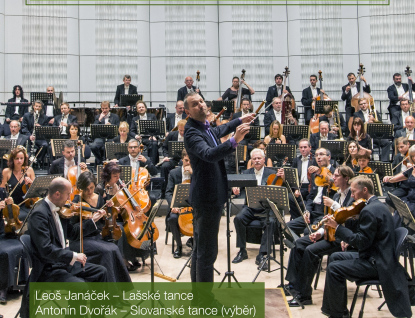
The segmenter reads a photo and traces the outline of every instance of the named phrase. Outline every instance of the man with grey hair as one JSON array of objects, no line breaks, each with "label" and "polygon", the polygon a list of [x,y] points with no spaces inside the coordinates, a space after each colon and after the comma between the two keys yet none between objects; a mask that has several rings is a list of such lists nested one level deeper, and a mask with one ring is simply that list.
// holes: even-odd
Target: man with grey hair
[{"label": "man with grey hair", "polygon": [[[265,212],[263,209],[257,209],[249,207],[245,204],[241,211],[235,216],[234,221],[235,229],[237,237],[237,245],[240,249],[237,255],[232,262],[235,263],[239,263],[248,258],[248,254],[246,248],[246,227],[252,222],[256,220],[259,221],[263,221],[263,219],[254,215]],[[257,185],[259,186],[267,184],[268,177],[275,172],[275,171],[265,166],[265,154],[263,150],[258,148],[251,151],[251,158],[253,167],[247,170],[243,171],[243,174],[254,174],[257,180]],[[272,218],[270,228],[266,228],[262,236],[259,253],[256,258],[256,264],[259,265],[262,263],[264,257],[267,253],[267,243],[268,231],[271,231],[271,235],[273,237],[275,222]],[[277,171],[277,176],[285,179],[283,167]],[[240,194],[240,188],[233,188],[233,192],[236,196]],[[266,262],[261,269],[266,270],[268,269]]]},{"label": "man with grey hair", "polygon": [[26,146],[27,141],[29,140],[29,137],[21,133],[20,132],[21,125],[19,121],[17,120],[12,120],[10,123],[9,128],[10,126],[11,135],[5,137],[5,139],[12,140],[16,140],[16,146],[20,145],[22,146]]},{"label": "man with grey hair", "polygon": [[329,132],[329,123],[325,121],[321,121],[319,124],[319,132],[317,133],[311,134],[310,138],[310,142],[312,149],[313,154],[319,146],[319,142],[320,140],[324,141],[329,140],[333,140],[335,139],[335,135]]}]

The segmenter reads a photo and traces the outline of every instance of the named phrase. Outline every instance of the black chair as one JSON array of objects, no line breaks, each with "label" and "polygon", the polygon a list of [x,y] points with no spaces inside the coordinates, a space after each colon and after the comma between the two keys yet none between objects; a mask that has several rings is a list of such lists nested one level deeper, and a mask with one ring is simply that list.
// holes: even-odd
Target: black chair
[{"label": "black chair", "polygon": [[[352,317],[358,294],[359,290],[361,286],[366,286],[363,297],[361,308],[359,314],[359,318],[362,318],[366,299],[368,290],[370,286],[375,285],[377,286],[380,297],[382,297],[379,287],[381,282],[377,279],[378,280],[362,280],[356,281],[356,289],[351,306],[350,311],[350,317]],[[408,230],[402,227],[398,227],[400,228],[395,229],[395,258],[399,261],[400,256],[400,252],[408,234]],[[378,308],[380,310],[384,303]]]}]

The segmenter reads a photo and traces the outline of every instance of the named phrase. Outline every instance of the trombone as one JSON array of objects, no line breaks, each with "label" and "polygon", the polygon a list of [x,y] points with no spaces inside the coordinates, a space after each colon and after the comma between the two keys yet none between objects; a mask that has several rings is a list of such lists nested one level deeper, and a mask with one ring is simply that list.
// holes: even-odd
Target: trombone
[{"label": "trombone", "polygon": [[338,135],[339,133],[339,138],[336,140],[342,140],[343,142],[344,138],[342,133],[340,117],[339,112],[338,105],[336,104],[334,105],[333,106],[333,118],[334,124],[332,125],[339,128]]}]

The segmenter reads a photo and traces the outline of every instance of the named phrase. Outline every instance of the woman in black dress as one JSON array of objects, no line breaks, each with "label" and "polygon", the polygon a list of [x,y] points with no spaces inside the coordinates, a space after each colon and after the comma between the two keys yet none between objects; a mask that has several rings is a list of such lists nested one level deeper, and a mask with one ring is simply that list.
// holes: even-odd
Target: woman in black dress
[{"label": "woman in black dress", "polygon": [[[113,243],[111,239],[105,240],[100,233],[105,225],[106,210],[100,209],[105,203],[104,198],[100,195],[95,193],[96,179],[90,171],[84,171],[78,178],[76,187],[82,191],[82,202],[88,203],[94,209],[98,209],[92,215],[92,219],[83,220],[83,245],[84,253],[88,258],[88,262],[106,267],[108,274],[108,282],[132,282],[117,245]],[[70,249],[76,252],[80,252],[80,245],[79,240],[70,241]],[[71,218],[71,223],[76,227],[80,226],[80,219],[78,215]],[[77,194],[72,203],[79,203],[81,197]],[[107,207],[113,207],[113,202],[108,202]]]},{"label": "woman in black dress", "polygon": [[[247,88],[242,88],[242,94],[241,98],[246,97],[250,100],[251,100],[251,96],[255,93],[254,89],[249,86],[243,79],[241,83],[240,82],[239,77],[235,76],[232,80],[232,86],[225,91],[224,94],[217,100],[224,100],[222,101],[231,100],[236,100],[237,98],[240,85],[245,84]],[[235,110],[241,106],[239,105],[238,104],[236,108],[235,106]]]},{"label": "woman in black dress", "polygon": [[265,145],[272,144],[286,144],[286,138],[282,133],[282,126],[279,122],[278,120],[274,120],[271,124],[270,126],[269,135],[265,136],[264,141]]},{"label": "woman in black dress", "polygon": [[119,126],[119,135],[112,139],[113,142],[116,143],[128,143],[129,139],[133,139],[129,134],[129,126],[127,122],[121,122]]},{"label": "woman in black dress", "polygon": [[91,156],[91,150],[89,146],[85,144],[85,138],[80,136],[80,128],[78,123],[75,122],[68,125],[70,136],[70,138],[68,139],[75,141],[81,140],[83,144],[83,153],[86,160],[90,158]]},{"label": "woman in black dress", "polygon": [[352,126],[349,137],[348,136],[348,141],[354,141],[358,140],[359,146],[359,151],[363,149],[364,150],[370,155],[371,155],[373,147],[370,135],[365,132],[365,129],[363,121],[358,117],[354,117]]}]

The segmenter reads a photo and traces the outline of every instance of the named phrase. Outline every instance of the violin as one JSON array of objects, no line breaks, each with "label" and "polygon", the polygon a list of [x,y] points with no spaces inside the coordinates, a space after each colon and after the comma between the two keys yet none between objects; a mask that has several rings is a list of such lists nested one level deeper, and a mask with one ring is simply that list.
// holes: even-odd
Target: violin
[{"label": "violin", "polygon": [[366,168],[360,169],[359,173],[373,173],[373,170],[369,167],[364,167]]},{"label": "violin", "polygon": [[[3,216],[4,222],[4,227],[5,233],[10,234],[16,235],[17,233],[21,228],[23,223],[19,220],[19,216],[20,208],[18,205],[14,204],[7,204],[5,208],[2,209]],[[9,195],[6,190],[6,196],[9,197]]]},{"label": "violin", "polygon": [[62,218],[67,219],[68,219],[74,216],[79,216],[80,214],[80,209],[81,211],[80,205],[82,205],[82,219],[91,219],[93,215],[93,213],[98,211],[99,209],[92,208],[87,202],[78,203],[70,202],[72,201],[67,201],[63,207],[58,212],[58,213]]},{"label": "violin", "polygon": [[321,187],[329,187],[329,189],[335,190],[336,192],[339,188],[334,185],[334,182],[332,178],[332,174],[330,170],[326,167],[321,167],[316,173],[314,181],[316,186]]},{"label": "violin", "polygon": [[[36,198],[30,198],[25,200],[25,205],[27,208],[31,208],[40,198],[38,197],[34,197]],[[31,184],[23,184],[22,187],[22,191],[25,195],[26,194]],[[22,167],[23,175],[22,179],[24,177],[25,179],[28,168],[33,164],[30,164],[30,166]]]},{"label": "violin", "polygon": [[106,209],[105,224],[101,232],[102,237],[108,241],[116,241],[120,239],[122,235],[122,231],[119,225],[118,225],[116,221],[118,216],[118,210],[114,207],[107,207]]},{"label": "violin", "polygon": [[[272,174],[268,176],[267,181],[267,185],[269,185],[282,186],[282,185],[284,181],[282,177],[278,176],[276,175],[278,174]],[[283,162],[282,165],[283,166],[285,165],[288,160],[288,156],[286,157],[285,157]]]}]

